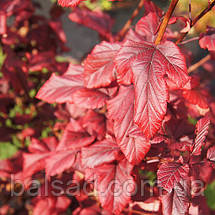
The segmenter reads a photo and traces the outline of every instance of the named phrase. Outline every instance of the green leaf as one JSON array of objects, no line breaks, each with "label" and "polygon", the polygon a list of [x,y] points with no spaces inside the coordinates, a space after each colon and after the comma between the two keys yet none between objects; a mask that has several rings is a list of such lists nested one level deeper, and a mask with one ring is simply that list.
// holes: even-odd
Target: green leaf
[{"label": "green leaf", "polygon": [[208,206],[213,210],[215,210],[215,181],[211,182],[213,183],[207,185],[207,187],[204,192],[204,193],[206,197]]},{"label": "green leaf", "polygon": [[[1,45],[0,48],[0,69],[2,65],[6,56],[4,55]],[[0,77],[2,77],[2,73],[0,73]]]},{"label": "green leaf", "polygon": [[7,159],[13,156],[17,151],[18,150],[17,147],[9,142],[0,142],[0,160]]},{"label": "green leaf", "polygon": [[37,92],[36,93],[36,89],[31,89],[29,93],[29,96],[32,98],[34,98]]},{"label": "green leaf", "polygon": [[45,130],[44,128],[41,134],[41,137],[44,138],[48,137],[50,135],[48,134],[52,132],[50,131],[52,131],[50,127],[46,127]]},{"label": "green leaf", "polygon": [[197,120],[194,118],[192,118],[189,114],[188,117],[188,122],[193,125],[196,125],[197,124]]}]

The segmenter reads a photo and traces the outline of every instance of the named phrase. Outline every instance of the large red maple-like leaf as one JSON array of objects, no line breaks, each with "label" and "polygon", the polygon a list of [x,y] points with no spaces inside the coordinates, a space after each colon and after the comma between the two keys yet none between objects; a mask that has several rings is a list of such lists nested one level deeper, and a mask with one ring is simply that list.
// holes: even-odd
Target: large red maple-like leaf
[{"label": "large red maple-like leaf", "polygon": [[205,116],[207,117],[202,118],[197,122],[196,127],[196,136],[192,152],[193,155],[200,155],[201,153],[201,148],[203,145],[206,138],[206,134],[207,135],[210,123],[210,121],[209,117]]},{"label": "large red maple-like leaf", "polygon": [[120,213],[125,206],[129,201],[135,185],[134,182],[133,177],[130,175],[133,168],[133,166],[132,165],[128,163],[126,159],[124,159],[116,163],[110,164],[106,164],[102,165],[97,168],[95,173],[96,175],[96,188],[98,192],[98,194],[102,207],[116,214],[120,214]]},{"label": "large red maple-like leaf", "polygon": [[45,101],[51,103],[64,103],[68,102],[77,104],[82,107],[85,108],[99,108],[103,106],[104,105],[107,98],[107,95],[102,92],[96,90],[90,89],[88,89],[84,87],[83,78],[83,67],[82,67],[78,65],[73,65],[71,64],[68,69],[62,76],[58,76],[54,74],[51,77],[42,87],[39,91],[37,95],[37,98]]},{"label": "large red maple-like leaf", "polygon": [[84,71],[85,81],[85,86],[89,88],[95,88],[107,86],[113,81],[115,80],[115,66],[113,62],[114,59],[120,47],[121,46],[117,43],[113,43],[103,42],[98,45],[96,45],[92,52],[89,54],[85,61]]},{"label": "large red maple-like leaf", "polygon": [[125,155],[129,162],[136,164],[140,162],[143,159],[150,148],[150,143],[145,138],[143,134],[138,127],[134,125],[133,119],[134,113],[134,89],[132,85],[130,86],[120,86],[120,88],[117,96],[112,99],[108,101],[107,105],[108,109],[108,114],[109,118],[114,120],[114,132],[117,139],[117,142],[120,147],[122,151]]},{"label": "large red maple-like leaf", "polygon": [[168,97],[168,92],[164,76],[167,75],[169,79],[175,83],[178,88],[183,87],[188,82],[189,78],[187,72],[185,60],[178,47],[173,43],[169,41],[166,41],[156,46],[152,43],[144,41],[140,36],[136,35],[136,36],[128,39],[123,43],[122,47],[118,53],[116,58],[117,72],[122,76],[128,72],[132,71],[132,81],[134,85],[135,95],[134,117],[134,121],[141,129],[147,139],[152,138],[160,127],[164,116],[166,112]]},{"label": "large red maple-like leaf", "polygon": [[177,183],[172,191],[161,197],[162,203],[162,208],[163,214],[168,215],[186,215],[188,211],[189,206],[190,192],[190,185],[188,181],[184,181],[182,180]]},{"label": "large red maple-like leaf", "polygon": [[159,168],[158,173],[157,171],[158,181],[158,185],[166,190],[170,193],[171,191],[178,182],[182,179],[186,179],[188,176],[189,170],[189,166],[187,165],[183,165],[177,162],[170,162],[168,163],[163,163]]}]

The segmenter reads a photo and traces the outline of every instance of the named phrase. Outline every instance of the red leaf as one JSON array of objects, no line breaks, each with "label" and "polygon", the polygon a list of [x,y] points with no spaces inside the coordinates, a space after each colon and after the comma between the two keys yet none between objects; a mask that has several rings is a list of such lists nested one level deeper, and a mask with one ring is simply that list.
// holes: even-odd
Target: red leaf
[{"label": "red leaf", "polygon": [[70,168],[74,168],[74,170],[77,165],[80,165],[80,150],[78,149],[75,149],[71,150],[67,150],[57,151],[51,156],[47,159],[46,160],[46,166],[45,168],[47,177],[53,176],[57,174],[61,174],[64,171]]},{"label": "red leaf", "polygon": [[135,93],[134,122],[141,128],[147,139],[152,138],[161,125],[161,122],[166,112],[166,108],[168,97],[166,82],[163,76],[167,74],[170,79],[175,82],[179,89],[182,87],[188,82],[189,78],[187,75],[186,64],[183,56],[180,52],[178,48],[174,43],[167,41],[157,46],[151,43],[146,42],[136,35],[131,41],[131,37],[125,41],[116,58],[117,72],[122,76],[131,70],[133,75],[132,80],[134,85]]},{"label": "red leaf", "polygon": [[43,69],[44,68],[46,68],[52,71],[56,69],[56,65],[55,56],[53,52],[51,51],[47,51],[45,52],[40,52],[36,54],[30,56],[27,55],[29,63],[28,64],[28,69],[32,71],[39,71]]},{"label": "red leaf", "polygon": [[135,124],[134,126],[130,127],[126,134],[123,138],[119,144],[119,145],[121,149],[125,155],[129,162],[135,165],[139,164],[143,159],[146,155],[150,149],[151,145],[149,141],[147,141],[143,134],[140,130]]},{"label": "red leaf", "polygon": [[5,13],[1,11],[0,12],[0,35],[6,34],[7,28],[7,17]]},{"label": "red leaf", "polygon": [[61,213],[67,209],[71,201],[66,197],[65,196],[51,197],[47,196],[49,197],[43,198],[39,198],[41,199],[37,202],[33,211],[33,215],[57,215]]},{"label": "red leaf", "polygon": [[58,20],[54,20],[56,21],[50,21],[49,24],[50,26],[55,32],[59,38],[63,43],[66,43],[67,41],[65,33],[63,30],[62,23]]},{"label": "red leaf", "polygon": [[207,159],[212,160],[210,161],[215,161],[215,146],[214,146],[210,148],[209,148],[207,152]]},{"label": "red leaf", "polygon": [[144,1],[144,5],[145,13],[147,14],[151,12],[156,13],[160,18],[162,15],[163,11],[155,5],[152,1],[148,0],[146,0]]},{"label": "red leaf", "polygon": [[94,141],[95,137],[89,135],[87,132],[83,131],[75,131],[73,127],[74,126],[74,122],[72,120],[67,126],[65,130],[64,131],[63,135],[57,148],[57,151],[63,150],[67,150],[80,148],[86,146],[90,144]]},{"label": "red leaf", "polygon": [[57,76],[54,74],[52,74],[51,78],[45,83],[39,91],[36,97],[50,103],[58,102],[57,103],[73,102],[72,95],[73,93],[83,87],[83,78],[82,74],[84,69],[80,66],[78,65],[74,65],[69,67],[67,71],[61,76]]},{"label": "red leaf", "polygon": [[87,145],[88,145],[94,141],[95,137],[91,136],[90,136],[86,133],[76,132],[70,131],[67,129],[64,133],[60,142],[57,148],[57,150],[71,149],[83,147]]},{"label": "red leaf", "polygon": [[24,161],[23,166],[23,174],[26,178],[31,176],[37,172],[43,170],[45,167],[45,162],[46,160],[51,154],[55,149],[57,145],[57,142],[55,138],[53,137],[49,137],[51,138],[42,139],[44,140],[40,141],[36,139],[32,139],[32,141],[29,147],[29,152],[32,152],[30,153],[24,153],[23,156]]},{"label": "red leaf", "polygon": [[107,96],[103,93],[99,91],[93,90],[88,89],[83,86],[83,69],[81,66],[77,65],[70,65],[67,71],[61,76],[57,76],[54,74],[52,74],[51,78],[45,83],[39,91],[36,97],[45,101],[49,103],[64,103],[68,102],[77,104],[82,107],[87,108],[98,108],[102,107],[105,103]]},{"label": "red leaf", "polygon": [[57,174],[59,174],[66,170],[71,168],[75,169],[82,170],[82,165],[80,157],[81,148],[90,144],[94,141],[95,137],[91,136],[80,127],[76,124],[74,126],[74,121],[72,120],[67,126],[63,134],[63,136],[59,144],[54,152],[49,157],[45,162],[46,164],[46,168],[45,166],[47,176],[53,176]]},{"label": "red leaf", "polygon": [[109,15],[106,14],[100,11],[92,11],[85,9],[75,8],[69,15],[69,19],[74,22],[85,26],[92,29],[96,31],[100,34],[104,36],[109,36],[111,31],[112,25],[112,20]]},{"label": "red leaf", "polygon": [[110,85],[111,82],[115,80],[115,65],[113,64],[113,60],[115,57],[120,47],[121,46],[117,43],[113,43],[103,42],[98,45],[96,45],[92,52],[88,56],[85,61],[84,73],[85,77],[85,86],[89,88],[93,88],[104,87]]},{"label": "red leaf", "polygon": [[28,148],[29,152],[34,153],[44,153],[48,152],[53,151],[56,149],[57,145],[57,141],[55,137],[50,137],[42,139],[42,141],[36,140],[38,139],[32,138],[32,139],[31,143]]},{"label": "red leaf", "polygon": [[201,92],[195,89],[191,89],[193,90],[183,90],[182,94],[186,101],[187,101],[192,104],[197,105],[201,108],[204,109],[208,109],[208,104],[207,99],[204,94],[203,96]]},{"label": "red leaf", "polygon": [[143,159],[150,148],[150,143],[146,141],[145,137],[138,127],[134,126],[133,120],[134,110],[134,90],[132,85],[128,87],[124,86],[120,87],[118,95],[112,99],[108,101],[108,117],[114,120],[114,132],[117,139],[118,144],[128,160],[130,162],[133,164],[137,164]]},{"label": "red leaf", "polygon": [[201,108],[204,109],[208,109],[208,105],[207,98],[208,96],[206,92],[202,90],[199,86],[200,86],[200,81],[198,76],[192,76],[191,79],[191,89],[186,89],[182,91],[182,94],[186,101],[192,104],[197,105]]},{"label": "red leaf", "polygon": [[[154,75],[150,68],[150,65],[148,70],[148,64],[144,64],[144,61],[138,61],[133,64],[134,68],[132,68],[133,76],[133,80],[135,92],[134,121],[141,129],[146,137],[148,139],[152,138],[155,134],[160,128],[163,118],[166,113],[168,94],[167,87],[165,81],[159,71]],[[147,73],[143,76],[143,68],[145,67]]]},{"label": "red leaf", "polygon": [[13,172],[13,167],[12,163],[8,160],[0,160],[0,177],[3,178],[3,177],[8,178],[10,177],[12,172]]},{"label": "red leaf", "polygon": [[175,186],[173,190],[169,193],[161,197],[162,203],[162,208],[163,214],[168,215],[186,215],[188,211],[189,207],[190,186],[190,184],[186,181],[180,180]]},{"label": "red leaf", "polygon": [[152,42],[156,39],[156,35],[158,28],[160,19],[159,18],[155,13],[150,12],[145,16],[141,18],[138,22],[135,27],[135,31],[140,35],[143,36],[146,41]]},{"label": "red leaf", "polygon": [[57,211],[56,213],[55,210],[54,206],[56,202],[55,203],[55,199],[51,198],[44,198],[37,202],[37,203],[33,211],[33,215],[50,215],[52,214],[57,215]]},{"label": "red leaf", "polygon": [[206,136],[208,133],[208,129],[210,124],[210,120],[209,117],[205,116],[207,117],[202,118],[197,122],[196,127],[196,136],[194,146],[192,152],[193,155],[200,155],[201,153],[201,148],[203,145],[206,138]]},{"label": "red leaf", "polygon": [[131,175],[130,175],[133,168],[133,166],[128,163],[126,159],[122,159],[119,163],[109,164],[105,164],[101,166],[99,166],[96,170],[97,182],[96,186],[98,191],[98,194],[102,207],[116,214],[120,214],[120,213],[125,206],[129,201],[134,187],[134,181]]},{"label": "red leaf", "polygon": [[208,26],[207,32],[205,34],[201,35],[201,37],[199,41],[200,47],[206,49],[208,49],[210,51],[215,51],[215,28],[209,27]]},{"label": "red leaf", "polygon": [[87,108],[91,109],[100,108],[104,106],[108,97],[107,95],[99,91],[95,90],[90,90],[86,88],[82,88],[73,93],[72,97],[72,101],[77,105],[83,108]]},{"label": "red leaf", "polygon": [[97,142],[90,146],[82,148],[82,162],[85,167],[93,168],[97,166],[101,165],[105,163],[109,163],[115,160],[118,156],[119,148],[113,140],[109,139],[105,139],[105,140]]},{"label": "red leaf", "polygon": [[157,174],[158,178],[158,182],[159,186],[163,188],[169,192],[170,193],[171,191],[178,182],[182,179],[186,179],[187,175],[188,177],[189,170],[189,166],[187,165],[181,165],[180,163],[176,162],[170,162],[168,163],[164,163],[160,166],[158,171]]},{"label": "red leaf", "polygon": [[84,1],[82,0],[58,0],[58,4],[62,6],[63,7],[74,7],[78,5],[81,1]]},{"label": "red leaf", "polygon": [[80,122],[81,124],[91,136],[95,136],[98,140],[100,140],[104,139],[106,131],[106,123],[105,118],[103,114],[100,114],[92,110],[89,110],[85,115],[84,117],[80,119]]}]

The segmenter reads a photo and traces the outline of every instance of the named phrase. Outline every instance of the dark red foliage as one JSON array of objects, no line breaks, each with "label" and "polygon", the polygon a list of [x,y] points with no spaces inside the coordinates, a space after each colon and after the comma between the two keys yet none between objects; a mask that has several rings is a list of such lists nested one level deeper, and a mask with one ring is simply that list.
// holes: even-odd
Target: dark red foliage
[{"label": "dark red foliage", "polygon": [[[200,35],[199,46],[211,52],[210,62],[204,68],[203,72],[189,74],[187,55],[188,51],[175,41],[190,30],[190,21],[185,17],[176,17],[166,20],[165,13],[149,0],[144,1],[145,12],[135,25],[127,28],[124,33],[113,33],[113,18],[100,10],[90,10],[84,0],[59,0],[52,6],[49,19],[36,13],[40,6],[36,1],[24,0],[1,0],[0,5],[0,54],[2,58],[0,78],[0,144],[11,145],[19,151],[14,156],[0,161],[0,214],[18,214],[49,215],[71,214],[78,215],[108,215],[115,214],[134,215],[138,214],[191,215],[212,214],[202,193],[214,180],[215,156],[214,133],[215,111],[214,94],[210,92],[211,83],[209,79],[214,79],[212,63],[215,45],[215,29],[209,26],[206,32]],[[60,6],[72,8],[68,16],[71,21],[94,30],[99,34],[101,40],[86,56],[81,62],[73,63],[73,59],[69,62],[60,62],[59,57],[68,50],[66,36],[60,18],[64,11]],[[184,28],[175,34],[168,25],[164,34],[160,36],[162,26],[165,21],[171,25],[175,24],[178,20],[183,22]],[[23,192],[18,196],[9,196],[10,192],[19,192],[23,183]],[[91,0],[92,4],[97,0]]]}]

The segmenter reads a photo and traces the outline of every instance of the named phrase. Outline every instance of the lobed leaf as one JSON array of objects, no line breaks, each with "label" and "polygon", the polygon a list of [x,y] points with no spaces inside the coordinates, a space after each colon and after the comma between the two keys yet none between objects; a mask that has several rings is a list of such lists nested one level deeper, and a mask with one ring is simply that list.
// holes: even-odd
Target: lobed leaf
[{"label": "lobed leaf", "polygon": [[74,103],[84,108],[98,108],[103,107],[108,97],[107,96],[107,95],[99,91],[95,90],[88,89],[84,87],[83,78],[83,69],[81,66],[77,65],[70,65],[67,71],[61,76],[57,76],[53,73],[52,75],[48,81],[44,84],[37,94],[37,98],[45,101],[49,103],[64,103],[68,102],[70,103]]},{"label": "lobed leaf", "polygon": [[158,185],[166,190],[170,193],[171,191],[178,182],[180,182],[181,179],[186,179],[188,176],[189,171],[189,167],[186,163],[186,165],[183,165],[177,162],[170,162],[168,163],[163,163],[159,168],[158,173],[157,171],[158,181]]},{"label": "lobed leaf", "polygon": [[173,42],[166,41],[161,44],[156,46],[152,43],[143,41],[140,36],[137,35],[132,38],[130,37],[123,43],[122,47],[116,57],[117,72],[123,77],[128,72],[132,71],[132,82],[134,85],[135,94],[134,117],[134,121],[141,129],[147,139],[151,139],[160,128],[161,122],[166,112],[168,97],[168,92],[164,76],[167,75],[177,86],[179,88],[183,87],[189,80],[187,73],[185,61],[177,46]]}]

